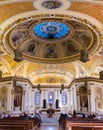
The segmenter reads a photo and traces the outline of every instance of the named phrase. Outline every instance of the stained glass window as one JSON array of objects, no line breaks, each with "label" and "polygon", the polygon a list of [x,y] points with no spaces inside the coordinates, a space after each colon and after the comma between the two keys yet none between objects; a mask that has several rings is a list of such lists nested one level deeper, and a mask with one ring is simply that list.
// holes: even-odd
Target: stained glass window
[{"label": "stained glass window", "polygon": [[37,92],[35,94],[35,104],[38,105],[40,104],[40,94],[41,93]]},{"label": "stained glass window", "polygon": [[52,104],[53,102],[53,92],[49,92],[49,99],[48,97],[49,101],[48,100],[49,104]]},{"label": "stained glass window", "polygon": [[66,24],[58,22],[45,22],[37,24],[34,28],[34,33],[43,38],[51,39],[60,38],[65,36],[69,33],[70,29],[69,28]]},{"label": "stained glass window", "polygon": [[62,92],[62,104],[65,105],[67,104],[67,96],[66,92]]}]

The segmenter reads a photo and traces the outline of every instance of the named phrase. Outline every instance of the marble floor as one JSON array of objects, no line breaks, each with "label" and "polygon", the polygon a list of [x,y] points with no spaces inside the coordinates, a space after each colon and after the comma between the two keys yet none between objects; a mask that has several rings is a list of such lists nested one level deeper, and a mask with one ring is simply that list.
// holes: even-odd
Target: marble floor
[{"label": "marble floor", "polygon": [[61,130],[58,125],[52,125],[48,124],[50,125],[41,125],[41,127],[35,130]]}]

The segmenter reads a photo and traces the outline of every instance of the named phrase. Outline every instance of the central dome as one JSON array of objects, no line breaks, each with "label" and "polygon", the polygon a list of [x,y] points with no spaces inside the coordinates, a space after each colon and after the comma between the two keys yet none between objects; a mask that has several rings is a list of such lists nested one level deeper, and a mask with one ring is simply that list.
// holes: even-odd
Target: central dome
[{"label": "central dome", "polygon": [[13,53],[19,45],[19,49],[23,52],[23,58],[27,60],[30,60],[35,62],[50,63],[63,63],[68,62],[75,61],[80,59],[80,51],[84,49],[85,47],[88,51],[90,56],[96,49],[98,44],[99,43],[97,34],[95,32],[93,28],[91,27],[89,22],[88,25],[81,21],[76,21],[75,19],[71,18],[68,19],[68,16],[65,16],[63,21],[63,17],[59,18],[46,18],[46,16],[42,18],[40,14],[40,20],[36,18],[25,21],[25,19],[23,19],[21,23],[20,23],[15,26],[9,31],[8,32],[6,36],[7,42],[5,42],[7,45],[9,52],[11,52],[11,54],[15,54]]},{"label": "central dome", "polygon": [[37,24],[34,28],[34,33],[38,36],[39,36],[43,38],[50,39],[55,39],[60,38],[66,36],[69,32],[70,31],[69,26],[66,25],[66,24],[58,22],[44,22]]}]

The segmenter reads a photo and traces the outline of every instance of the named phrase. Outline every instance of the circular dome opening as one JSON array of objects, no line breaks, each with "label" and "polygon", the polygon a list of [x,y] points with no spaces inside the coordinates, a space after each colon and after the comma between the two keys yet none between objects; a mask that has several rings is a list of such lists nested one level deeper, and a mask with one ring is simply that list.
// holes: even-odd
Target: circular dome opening
[{"label": "circular dome opening", "polygon": [[41,38],[52,39],[57,39],[65,36],[69,33],[70,29],[69,26],[66,25],[66,24],[58,22],[45,22],[37,24],[34,28],[34,33],[38,36],[43,37]]}]

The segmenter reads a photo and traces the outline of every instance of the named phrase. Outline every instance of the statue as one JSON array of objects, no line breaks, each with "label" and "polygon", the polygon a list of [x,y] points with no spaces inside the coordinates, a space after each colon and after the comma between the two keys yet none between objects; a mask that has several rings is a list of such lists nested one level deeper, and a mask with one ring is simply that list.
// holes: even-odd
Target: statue
[{"label": "statue", "polygon": [[54,112],[54,109],[50,108],[47,110],[48,116],[49,118],[53,116]]},{"label": "statue", "polygon": [[15,97],[14,100],[14,106],[17,107],[19,106],[19,101],[18,97]]}]

